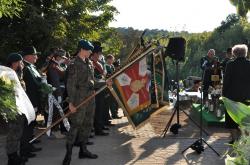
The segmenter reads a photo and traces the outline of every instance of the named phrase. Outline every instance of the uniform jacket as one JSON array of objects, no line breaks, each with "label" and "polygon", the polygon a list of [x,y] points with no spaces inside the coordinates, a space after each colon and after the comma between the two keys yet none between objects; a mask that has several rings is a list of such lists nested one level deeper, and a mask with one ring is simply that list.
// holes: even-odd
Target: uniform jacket
[{"label": "uniform jacket", "polygon": [[107,72],[107,75],[105,76],[110,77],[108,76],[113,75],[111,74],[115,71],[115,67],[111,64],[112,65],[106,64],[104,66]]},{"label": "uniform jacket", "polygon": [[67,84],[66,86],[69,99],[69,102],[74,103],[72,104],[76,106],[79,104],[86,98],[94,93],[94,89],[100,87],[106,83],[96,82],[94,80],[94,70],[92,62],[89,60],[84,61],[79,57],[77,56],[74,61],[71,62],[67,69]]},{"label": "uniform jacket", "polygon": [[48,83],[52,85],[52,86],[56,88],[56,89],[53,93],[56,97],[61,96],[62,98],[63,94],[63,88],[62,90],[61,86],[63,83],[63,78],[62,74],[60,74],[58,69],[54,66],[53,65],[52,63],[51,66],[50,64],[48,68],[47,75]]},{"label": "uniform jacket", "polygon": [[39,92],[41,85],[41,77],[40,73],[39,73],[34,65],[25,61],[24,61],[23,78],[24,81],[26,86],[26,92],[28,96],[31,101],[31,102],[34,107],[38,107],[40,98],[40,90]]}]

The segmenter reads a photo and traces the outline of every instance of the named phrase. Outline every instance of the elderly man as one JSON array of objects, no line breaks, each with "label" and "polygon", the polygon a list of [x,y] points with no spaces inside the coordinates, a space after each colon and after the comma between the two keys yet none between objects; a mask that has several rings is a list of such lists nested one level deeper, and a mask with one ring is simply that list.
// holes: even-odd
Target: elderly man
[{"label": "elderly man", "polygon": [[[232,52],[236,59],[227,63],[224,79],[223,86],[223,96],[224,96],[234,101],[245,103],[246,103],[246,101],[250,99],[250,85],[249,87],[250,81],[250,61],[246,58],[248,50],[247,46],[245,45],[236,45],[232,48]],[[227,128],[231,129],[232,139],[231,143],[233,143],[239,137],[240,133],[238,126],[231,118],[228,114],[227,112],[226,114],[226,121],[225,123]]]},{"label": "elderly man", "polygon": [[203,86],[204,98],[205,100],[208,96],[208,92],[209,86],[212,86],[211,76],[213,71],[212,70],[214,63],[216,62],[215,51],[214,49],[210,49],[207,54],[207,56],[203,57],[200,62],[201,65],[200,66],[203,71],[202,78],[203,76]]},{"label": "elderly man", "polygon": [[[36,60],[37,62],[39,52],[36,51],[35,47],[32,46],[28,46],[23,49],[22,53],[24,65],[23,74],[23,79],[25,83],[26,87],[26,92],[35,110],[37,110],[40,102],[40,88],[42,84],[41,81],[41,76],[40,74],[37,70],[35,66]],[[36,152],[41,150],[42,149],[34,146],[34,145],[29,143],[29,140],[31,140],[34,133],[35,124],[35,120],[25,127],[24,130],[23,136],[21,142],[21,150],[20,152],[23,157],[33,157],[37,155],[33,153],[30,152]]]}]

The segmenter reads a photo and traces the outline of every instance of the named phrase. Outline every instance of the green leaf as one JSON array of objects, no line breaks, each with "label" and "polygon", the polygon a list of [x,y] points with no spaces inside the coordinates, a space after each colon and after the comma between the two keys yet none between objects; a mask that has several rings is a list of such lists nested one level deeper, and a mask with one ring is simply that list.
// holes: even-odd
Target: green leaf
[{"label": "green leaf", "polygon": [[230,116],[235,122],[241,126],[250,124],[250,107],[242,103],[233,101],[225,97],[222,97],[222,99],[226,108],[227,111]]}]

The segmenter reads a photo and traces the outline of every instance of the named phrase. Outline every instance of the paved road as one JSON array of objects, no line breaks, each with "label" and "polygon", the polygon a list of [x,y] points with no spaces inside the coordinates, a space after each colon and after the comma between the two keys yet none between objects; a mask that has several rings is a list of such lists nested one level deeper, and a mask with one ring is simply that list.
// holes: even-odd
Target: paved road
[{"label": "paved road", "polygon": [[[184,157],[180,152],[196,140],[195,138],[185,137],[181,136],[182,132],[187,131],[185,128],[181,129],[179,135],[175,136],[168,134],[166,138],[161,138],[155,129],[155,120],[152,125],[151,121],[139,130],[133,130],[131,126],[128,124],[127,120],[124,116],[122,119],[112,121],[116,126],[111,128],[110,136],[104,137],[96,137],[90,141],[94,141],[95,145],[88,147],[93,152],[98,154],[99,158],[95,160],[83,159],[77,159],[78,152],[78,148],[75,147],[73,151],[72,165],[80,165],[84,164],[93,165],[178,165],[195,164],[210,165],[212,164],[217,165],[224,164],[224,160],[216,156],[214,152],[208,148],[200,155],[196,154],[193,150],[189,149]],[[27,165],[61,165],[65,152],[65,140],[49,139],[46,136],[42,137],[42,143],[38,145],[43,147],[43,151],[39,152],[37,157],[30,159]],[[213,136],[206,139],[218,152],[222,154],[226,151],[227,147],[225,144],[229,139]],[[4,145],[4,138],[3,135],[0,139],[0,164],[6,165],[7,157],[5,156]],[[154,120],[160,119],[160,116],[156,116]],[[188,130],[191,136],[192,128]]]}]

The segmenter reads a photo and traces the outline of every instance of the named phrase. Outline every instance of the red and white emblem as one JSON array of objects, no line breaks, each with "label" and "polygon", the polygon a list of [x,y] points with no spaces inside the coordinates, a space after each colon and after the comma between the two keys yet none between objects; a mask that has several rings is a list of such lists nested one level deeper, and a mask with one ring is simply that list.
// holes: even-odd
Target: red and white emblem
[{"label": "red and white emblem", "polygon": [[151,102],[150,101],[150,96],[149,87],[150,81],[149,72],[147,68],[147,63],[146,58],[144,58],[138,62],[134,64],[117,77],[115,82],[121,95],[126,108],[128,109],[129,114],[137,112],[144,108],[149,106]]}]

